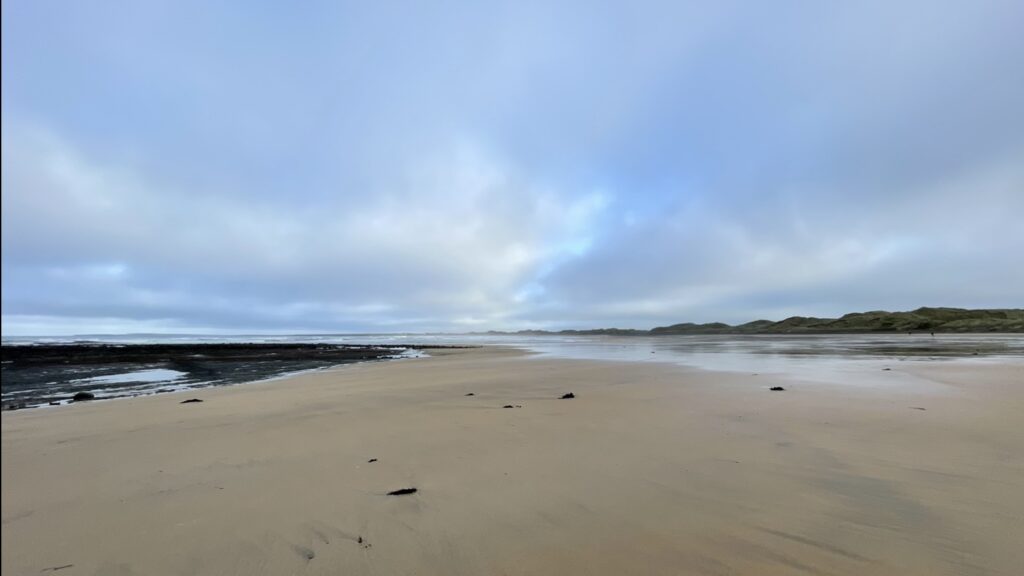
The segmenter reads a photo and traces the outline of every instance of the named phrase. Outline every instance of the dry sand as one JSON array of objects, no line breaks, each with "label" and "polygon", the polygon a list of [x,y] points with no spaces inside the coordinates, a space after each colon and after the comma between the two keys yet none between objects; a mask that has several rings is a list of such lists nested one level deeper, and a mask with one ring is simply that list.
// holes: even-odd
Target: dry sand
[{"label": "dry sand", "polygon": [[[760,375],[704,372],[665,364],[536,359],[511,350],[480,349],[415,360],[359,365],[277,381],[169,395],[9,413],[2,415],[2,566],[4,575],[349,574],[851,574],[1021,574],[1024,569],[1024,363],[909,362],[863,375],[865,387],[817,384]],[[386,491],[417,486],[414,495],[386,496]],[[204,403],[179,404],[194,395]],[[571,390],[575,400],[556,399]]]}]

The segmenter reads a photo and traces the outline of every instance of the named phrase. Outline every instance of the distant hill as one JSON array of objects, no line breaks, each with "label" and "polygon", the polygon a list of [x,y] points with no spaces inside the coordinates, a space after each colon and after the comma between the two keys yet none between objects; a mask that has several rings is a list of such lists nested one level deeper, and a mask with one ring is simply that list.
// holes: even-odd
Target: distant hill
[{"label": "distant hill", "polygon": [[[639,335],[712,334],[765,334],[925,332],[962,333],[1024,333],[1024,309],[969,309],[934,307],[922,307],[908,312],[873,311],[847,314],[839,318],[823,318],[794,316],[780,321],[758,320],[735,326],[719,322],[702,324],[682,323],[645,330],[606,328],[602,329],[549,331],[537,330],[526,330],[515,333],[529,335],[557,334],[570,335]],[[494,334],[508,334],[503,332],[490,332]]]},{"label": "distant hill", "polygon": [[686,323],[654,328],[650,334],[731,333],[816,333],[885,332],[906,332],[910,331],[941,332],[1024,332],[1024,309],[987,309],[973,310],[954,308],[935,308],[923,307],[909,312],[874,311],[847,314],[837,319],[794,316],[780,321],[759,320],[737,326],[730,326],[719,323],[707,324],[696,324]]}]

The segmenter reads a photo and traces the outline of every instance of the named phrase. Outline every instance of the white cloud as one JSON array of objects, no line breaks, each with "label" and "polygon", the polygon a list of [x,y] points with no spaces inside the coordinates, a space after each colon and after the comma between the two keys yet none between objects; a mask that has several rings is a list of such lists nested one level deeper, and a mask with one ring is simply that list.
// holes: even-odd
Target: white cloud
[{"label": "white cloud", "polygon": [[1016,306],[1024,289],[1024,267],[1013,265],[1024,248],[1019,214],[1024,213],[1024,86],[1020,2],[859,3],[845,5],[655,2],[603,5],[518,3],[431,7],[329,4],[301,10],[237,3],[195,6],[186,2],[105,13],[76,6],[4,2],[3,99],[3,327],[116,325],[208,329],[302,329],[321,330],[641,326],[687,320],[742,321],[765,315],[841,313],[853,309],[931,305]]},{"label": "white cloud", "polygon": [[[340,198],[312,208],[275,199],[244,201],[230,194],[217,195],[167,189],[126,168],[93,163],[62,138],[38,131],[4,132],[4,264],[27,280],[36,268],[45,269],[49,281],[65,284],[69,303],[83,299],[74,289],[101,282],[108,295],[142,307],[187,310],[192,299],[196,309],[210,309],[209,302],[246,302],[255,316],[300,326],[312,317],[342,325],[386,320],[388,311],[428,311],[430,322],[440,327],[469,312],[481,324],[507,316],[520,291],[547,263],[579,254],[591,235],[593,223],[609,205],[607,193],[585,193],[575,198],[528,180],[508,162],[466,141],[437,150],[412,168],[396,165],[394,171],[406,174],[393,187]],[[5,284],[5,303],[18,306],[32,295],[19,293],[26,286]]]}]

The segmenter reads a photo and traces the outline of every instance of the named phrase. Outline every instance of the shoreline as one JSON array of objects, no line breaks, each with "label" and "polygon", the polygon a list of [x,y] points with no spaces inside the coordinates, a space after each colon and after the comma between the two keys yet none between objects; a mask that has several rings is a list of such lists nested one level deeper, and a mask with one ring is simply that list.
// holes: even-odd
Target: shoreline
[{"label": "shoreline", "polygon": [[[4,410],[47,406],[50,402],[69,403],[74,393],[93,392],[98,400],[251,382],[356,361],[340,357],[332,362],[330,356],[366,356],[393,359],[395,350],[426,350],[457,346],[507,346],[525,348],[547,357],[623,361],[660,360],[717,371],[760,371],[784,374],[801,370],[800,364],[833,361],[844,363],[899,360],[971,358],[1024,359],[1024,338],[1010,335],[981,335],[938,338],[901,336],[891,337],[875,334],[870,336],[858,335],[678,336],[642,337],[586,336],[574,337],[479,337],[475,340],[438,340],[413,344],[385,338],[374,341],[271,342],[235,341],[191,343],[103,342],[4,346]],[[162,378],[149,378],[148,372],[165,372]],[[216,352],[214,356],[204,353],[209,349]]]},{"label": "shoreline", "polygon": [[363,361],[392,360],[422,354],[431,346],[415,348],[394,346],[284,343],[150,344],[90,344],[64,345],[19,345],[3,347],[3,410],[8,411],[74,403],[76,393],[88,394],[87,402],[177,392],[184,390],[247,383]]},{"label": "shoreline", "polygon": [[[913,574],[1011,573],[1023,558],[1011,535],[1024,519],[1022,411],[1024,363],[954,364],[922,361],[887,372],[865,371],[864,379],[921,378],[928,386],[852,387],[821,386],[778,376],[706,371],[664,363],[630,363],[549,358],[504,346],[446,351],[405,362],[359,363],[269,382],[198,390],[203,403],[183,405],[167,394],[82,405],[61,414],[33,410],[2,413],[3,573],[20,574],[71,564],[61,574],[193,574],[552,573]],[[388,497],[386,492],[414,487],[418,493]]]},{"label": "shoreline", "polygon": [[[255,380],[198,386],[186,387],[170,390],[165,390],[121,396],[109,397],[100,397],[84,402],[71,400],[58,404],[42,404],[15,409],[8,409],[3,412],[21,412],[34,409],[49,409],[79,405],[143,398],[156,396],[180,394],[188,392],[198,393],[212,388],[241,386],[274,382],[312,374],[324,373],[358,364],[391,361],[412,360],[426,356],[416,356],[414,357],[396,357],[384,359],[364,360],[314,368],[303,369],[292,372],[287,372]],[[168,381],[169,385],[174,381]]]}]

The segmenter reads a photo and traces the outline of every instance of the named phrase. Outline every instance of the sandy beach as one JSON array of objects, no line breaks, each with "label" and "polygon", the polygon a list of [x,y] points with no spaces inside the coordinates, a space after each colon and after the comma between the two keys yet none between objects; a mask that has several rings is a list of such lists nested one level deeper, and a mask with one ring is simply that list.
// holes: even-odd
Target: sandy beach
[{"label": "sandy beach", "polygon": [[[2,413],[2,568],[5,575],[422,574],[703,574],[958,575],[1019,574],[1024,561],[1024,362],[914,361],[864,373],[863,387],[747,373],[702,371],[669,364],[537,358],[513,349],[485,348],[439,352],[429,358],[353,365],[284,380],[80,405]],[[388,497],[387,491],[416,487],[416,494]],[[203,403],[180,404],[193,396]]]}]

